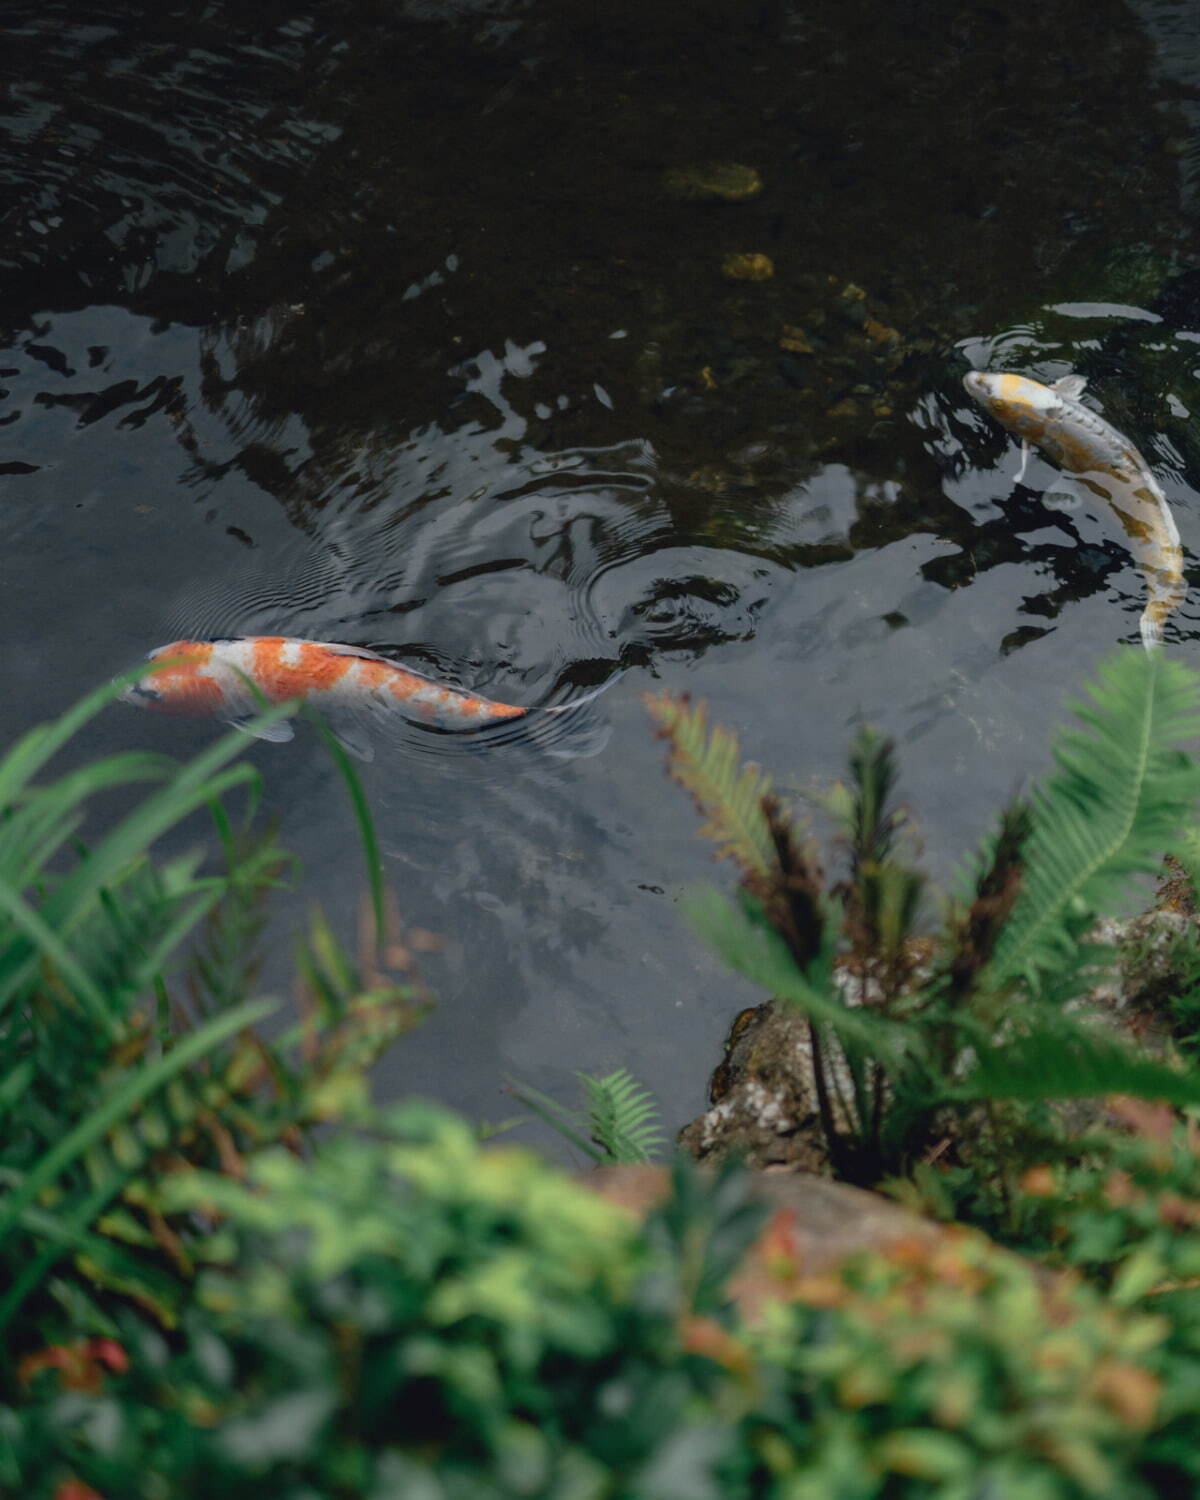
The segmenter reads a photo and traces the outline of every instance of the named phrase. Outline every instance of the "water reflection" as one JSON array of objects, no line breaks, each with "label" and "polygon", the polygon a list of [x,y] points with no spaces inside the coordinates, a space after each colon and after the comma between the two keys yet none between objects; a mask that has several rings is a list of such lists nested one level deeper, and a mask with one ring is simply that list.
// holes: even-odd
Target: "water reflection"
[{"label": "water reflection", "polygon": [[[1187,176],[1195,151],[1178,11],[1164,0],[1100,0],[1085,48],[1065,8],[965,2],[950,15],[859,0],[823,8],[788,0],[617,0],[609,6],[494,0],[318,7],[212,5],[147,13],[127,0],[54,1],[10,21],[4,53],[0,347],[0,495],[7,548],[5,733],[13,733],[160,641],[191,634],[278,633],[362,643],[506,702],[557,703],[630,667],[595,709],[613,736],[604,754],[559,762],[533,746],[471,747],[405,736],[368,773],[404,915],[451,940],[430,976],[444,1004],[395,1071],[484,1110],[502,1066],[555,1088],[571,1068],[629,1064],[683,1117],[740,993],[689,943],[672,909],[680,887],[708,870],[682,798],[665,791],[636,693],[657,682],[707,695],[756,757],[806,785],[838,770],[851,725],[869,717],[907,745],[906,782],[943,866],[1018,778],[1040,765],[1061,691],[1113,640],[1134,637],[1141,583],[1105,519],[1014,483],[1007,439],[968,405],[959,378],[971,366],[1080,374],[1154,465],[1193,545],[1200,292]],[[252,748],[320,894],[340,913],[359,876],[329,769],[298,744]],[[668,185],[703,164],[750,163],[764,190],[739,202],[678,194]],[[728,256],[770,257],[769,279],[729,279]],[[125,744],[146,722],[113,716],[97,732]],[[184,751],[196,730],[159,724],[159,743]],[[1183,608],[1170,639],[1186,650],[1196,611]]]}]

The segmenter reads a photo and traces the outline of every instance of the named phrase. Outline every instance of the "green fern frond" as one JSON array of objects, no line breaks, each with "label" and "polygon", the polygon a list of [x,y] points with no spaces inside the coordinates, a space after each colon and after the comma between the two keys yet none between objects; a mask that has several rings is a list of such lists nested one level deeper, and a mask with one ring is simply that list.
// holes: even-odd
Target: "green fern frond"
[{"label": "green fern frond", "polygon": [[774,868],[775,854],[772,834],[761,803],[771,792],[771,778],[752,764],[741,765],[737,735],[720,725],[709,728],[705,703],[692,706],[686,698],[665,694],[643,696],[647,708],[660,727],[659,734],[670,742],[668,773],[691,794],[706,821],[700,832],[718,843],[718,857],[730,857],[748,877],[764,877]]},{"label": "green fern frond", "polygon": [[649,1163],[667,1142],[659,1127],[659,1108],[649,1092],[641,1088],[625,1068],[600,1078],[578,1073],[587,1095],[587,1111],[571,1109],[530,1086],[509,1080],[509,1090],[544,1122],[597,1165]]},{"label": "green fern frond", "polygon": [[611,1161],[621,1164],[650,1162],[667,1141],[659,1127],[659,1109],[651,1094],[639,1086],[626,1069],[622,1068],[602,1078],[579,1073],[588,1095],[588,1125],[591,1138]]},{"label": "green fern frond", "polygon": [[1077,943],[1097,912],[1118,910],[1132,874],[1153,872],[1192,817],[1200,791],[1200,762],[1179,750],[1180,742],[1200,736],[1200,682],[1194,673],[1157,653],[1152,657],[1128,649],[1105,661],[1085,700],[1072,706],[1081,727],[1065,730],[1055,749],[1057,769],[1033,797],[1033,831],[1024,848],[1025,869],[1020,894],[996,944],[986,978],[997,989],[1022,979],[1036,988],[1042,975],[1072,964]]},{"label": "green fern frond", "polygon": [[851,852],[855,870],[883,863],[891,853],[897,832],[905,821],[905,813],[891,805],[891,798],[899,779],[894,741],[865,726],[857,734],[850,752],[851,786],[850,819]]},{"label": "green fern frond", "polygon": [[985,846],[979,861],[969,905],[962,909],[951,906],[945,945],[945,973],[951,995],[960,1005],[974,992],[979,976],[993,955],[1019,895],[1024,877],[1024,851],[1032,829],[1032,811],[1027,803],[1018,799],[1002,810],[996,830]]},{"label": "green fern frond", "polygon": [[1020,1036],[993,1046],[979,1046],[974,1066],[962,1081],[946,1090],[949,1097],[961,1100],[1056,1100],[1122,1094],[1148,1100],[1161,1100],[1181,1107],[1200,1103],[1200,1075],[1193,1069],[1177,1069],[1144,1054],[1133,1051],[1114,1036],[1072,1021],[1060,1014],[1026,1018],[1027,1027]]},{"label": "green fern frond", "polygon": [[761,916],[750,897],[735,905],[714,889],[702,888],[687,895],[684,904],[685,913],[704,939],[732,968],[770,992],[775,998],[796,1007],[814,1023],[830,1027],[849,1056],[895,1066],[912,1051],[918,1037],[911,1029],[868,1008],[847,1005],[834,982],[832,963],[837,934],[827,928],[825,952],[805,973],[799,970],[784,941]]}]

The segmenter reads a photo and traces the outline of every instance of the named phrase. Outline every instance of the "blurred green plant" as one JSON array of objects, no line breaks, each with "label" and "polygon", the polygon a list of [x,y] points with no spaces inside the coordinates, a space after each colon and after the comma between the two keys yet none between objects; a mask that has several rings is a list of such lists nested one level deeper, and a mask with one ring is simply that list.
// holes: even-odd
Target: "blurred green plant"
[{"label": "blurred green plant", "polygon": [[742,873],[736,902],[711,889],[694,894],[687,909],[698,930],[731,966],[808,1019],[817,1111],[826,1153],[840,1175],[865,1184],[910,1168],[957,1121],[970,1117],[975,1134],[1001,1130],[1001,1116],[1043,1101],[1123,1093],[1179,1103],[1200,1102],[1200,1077],[1138,1052],[1072,1009],[1116,964],[1116,950],[1093,939],[1096,917],[1119,908],[1135,875],[1152,872],[1193,817],[1200,792],[1200,761],[1180,746],[1200,733],[1200,677],[1176,662],[1129,651],[1107,660],[1055,744],[1056,770],[1028,798],[1009,805],[960,882],[966,894],[945,904],[940,933],[930,937],[922,924],[926,885],[906,846],[907,818],[892,801],[898,772],[891,742],[864,730],[851,749],[849,784],[836,788],[827,805],[841,829],[842,878],[828,883],[814,848],[757,768],[740,766],[736,737],[707,723],[705,710],[669,696],[646,699],[670,747],[670,773],[693,795],[706,820],[703,830]]},{"label": "blurred green plant", "polygon": [[[66,1314],[75,1328],[100,1337],[112,1333],[112,1306],[129,1298],[171,1327],[193,1263],[184,1238],[158,1201],[159,1183],[173,1172],[212,1165],[237,1175],[247,1151],[272,1141],[299,1141],[298,1131],[318,1120],[353,1112],[362,1095],[361,1070],[416,1014],[416,991],[376,974],[366,983],[319,917],[311,923],[301,952],[311,1014],[268,1044],[253,1029],[276,1008],[255,990],[265,899],[286,877],[290,863],[271,836],[252,827],[260,796],[257,771],[237,759],[247,746],[244,734],[229,733],[185,765],[163,756],[125,751],[40,780],[52,757],[125,685],[121,678],[52,723],[32,729],[0,762],[0,1330],[5,1332],[0,1388],[12,1379],[12,1364],[43,1326]],[[224,861],[223,870],[196,851],[153,858],[155,842],[207,808]],[[96,802],[133,789],[137,800],[90,844],[82,837]],[[286,704],[262,716],[268,724],[294,711]],[[238,819],[229,810],[235,796],[244,800]]]},{"label": "blurred green plant", "polygon": [[[801,1291],[798,1300],[771,1308],[757,1350],[786,1391],[786,1400],[750,1416],[747,1449],[760,1463],[748,1480],[747,1492],[774,1500],[826,1500],[827,1496],[996,1497],[1013,1500],[1120,1495],[1132,1500],[1157,1494],[1143,1469],[1148,1437],[1158,1426],[1165,1392],[1156,1364],[1165,1326],[1158,1317],[1127,1315],[1068,1278],[1053,1280],[964,1231],[931,1249],[903,1244],[887,1255],[861,1258],[841,1276]],[[1195,1394],[1184,1381],[1179,1389],[1195,1412]]]},{"label": "blurred green plant", "polygon": [[[824,1500],[827,1495],[948,1500],[997,1493],[1016,1500],[1079,1500],[1116,1494],[1139,1500],[1155,1494],[1140,1466],[1165,1410],[1200,1410],[1194,1386],[1162,1372],[1163,1319],[1125,1311],[1076,1281],[1050,1278],[966,1232],[860,1259],[840,1274],[809,1275],[785,1221],[763,1229],[745,1174],[674,1167],[670,1195],[643,1225],[519,1147],[483,1148],[468,1124],[430,1105],[380,1111],[367,1134],[351,1131],[319,1141],[310,1163],[276,1147],[250,1158],[244,1183],[215,1172],[174,1176],[169,1204],[211,1224],[193,1297],[171,1340],[127,1307],[114,1337],[39,1350],[22,1361],[20,1402],[0,1406],[0,1489],[36,1500],[96,1495],[102,1500],[200,1500],[200,1496],[422,1500]],[[729,1304],[729,1280],[754,1240],[782,1298],[755,1328],[741,1325]]]}]

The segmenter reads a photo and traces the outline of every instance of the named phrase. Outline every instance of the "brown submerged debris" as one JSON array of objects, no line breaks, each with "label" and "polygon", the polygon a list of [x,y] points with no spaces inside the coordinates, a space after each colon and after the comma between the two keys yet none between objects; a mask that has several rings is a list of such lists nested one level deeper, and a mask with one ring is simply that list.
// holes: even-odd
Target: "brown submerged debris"
[{"label": "brown submerged debris", "polygon": [[740,202],[754,198],[763,191],[763,182],[758,172],[753,168],[739,163],[728,162],[699,164],[671,169],[664,173],[663,182],[665,188],[672,196],[685,200]]},{"label": "brown submerged debris", "polygon": [[728,279],[737,281],[760,282],[772,279],[775,271],[773,260],[765,254],[754,252],[735,252],[725,256],[722,262],[722,273]]},{"label": "brown submerged debris", "polygon": [[813,347],[801,329],[791,325],[785,324],[778,340],[778,347],[783,351],[810,355],[815,352]]}]

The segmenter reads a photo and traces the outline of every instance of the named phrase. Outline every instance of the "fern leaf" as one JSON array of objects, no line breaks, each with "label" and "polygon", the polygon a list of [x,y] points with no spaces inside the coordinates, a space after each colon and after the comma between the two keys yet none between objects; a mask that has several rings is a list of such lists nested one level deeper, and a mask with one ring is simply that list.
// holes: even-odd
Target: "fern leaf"
[{"label": "fern leaf", "polygon": [[718,856],[732,859],[748,877],[766,877],[774,867],[774,840],[761,803],[771,792],[771,778],[752,764],[740,765],[740,749],[736,735],[718,724],[709,729],[705,703],[692,706],[686,698],[664,694],[643,697],[648,711],[660,726],[659,735],[669,741],[668,773],[691,794],[706,821],[700,832],[718,843]]},{"label": "fern leaf", "polygon": [[509,1091],[524,1105],[531,1110],[544,1122],[596,1164],[602,1163],[605,1158],[602,1150],[583,1136],[582,1131],[586,1127],[575,1111],[569,1109],[533,1087],[510,1079],[507,1084]]},{"label": "fern leaf", "polygon": [[736,907],[714,889],[700,889],[685,898],[685,912],[705,940],[733,968],[780,999],[797,1007],[815,1023],[827,1025],[837,1036],[848,1054],[893,1066],[912,1048],[913,1031],[866,1008],[847,1006],[832,981],[832,954],[828,949],[819,962],[801,973],[782,938],[764,921],[756,921],[748,910],[749,898]]},{"label": "fern leaf", "polygon": [[652,1096],[639,1086],[627,1070],[622,1068],[601,1079],[579,1073],[589,1098],[588,1120],[591,1137],[610,1160],[620,1164],[647,1163],[666,1142],[659,1126],[659,1109]]},{"label": "fern leaf", "polygon": [[1200,762],[1179,750],[1180,742],[1200,735],[1200,681],[1193,672],[1161,656],[1125,650],[1107,660],[1073,713],[1082,726],[1063,731],[1055,748],[1056,770],[1033,797],[1033,830],[1024,847],[1025,873],[1010,919],[997,939],[987,978],[998,989],[1022,978],[1036,988],[1041,975],[1071,963],[1079,939],[1096,913],[1119,907],[1133,874],[1152,872],[1192,816],[1200,790]]},{"label": "fern leaf", "polygon": [[963,1101],[980,1099],[1049,1100],[1101,1097],[1115,1093],[1182,1106],[1200,1104],[1200,1075],[1193,1070],[1183,1071],[1132,1050],[1112,1036],[1069,1022],[1059,1014],[1052,1025],[1032,1028],[1019,1038],[979,1050],[976,1064],[964,1080],[947,1091],[950,1097]]},{"label": "fern leaf", "polygon": [[980,973],[992,956],[1019,895],[1024,875],[1024,849],[1031,833],[1032,817],[1028,804],[1018,800],[1002,810],[997,828],[978,870],[971,902],[966,910],[951,917],[947,946],[949,956],[946,971],[951,995],[960,1003],[973,991]]}]

